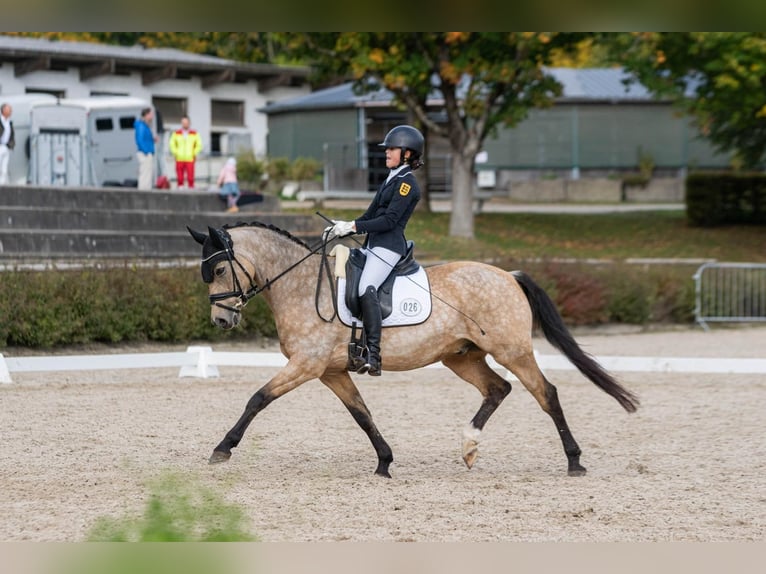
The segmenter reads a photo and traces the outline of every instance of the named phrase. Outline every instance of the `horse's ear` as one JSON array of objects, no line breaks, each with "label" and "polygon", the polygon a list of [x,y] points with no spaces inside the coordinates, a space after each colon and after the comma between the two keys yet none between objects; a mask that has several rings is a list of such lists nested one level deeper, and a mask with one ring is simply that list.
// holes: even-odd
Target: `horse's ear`
[{"label": "horse's ear", "polygon": [[201,232],[196,231],[191,228],[187,225],[187,229],[195,241],[204,246],[205,241],[207,240],[208,236]]},{"label": "horse's ear", "polygon": [[214,246],[220,249],[228,249],[228,243],[225,236],[223,231],[209,226],[208,229],[209,234]]}]

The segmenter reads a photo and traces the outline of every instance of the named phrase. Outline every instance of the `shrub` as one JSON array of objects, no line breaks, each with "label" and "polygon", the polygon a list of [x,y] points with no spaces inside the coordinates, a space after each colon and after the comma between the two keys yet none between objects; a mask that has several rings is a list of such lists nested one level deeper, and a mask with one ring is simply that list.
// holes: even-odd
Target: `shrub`
[{"label": "shrub", "polygon": [[686,211],[689,222],[693,225],[706,227],[729,224],[766,224],[766,175],[759,173],[715,173],[711,174],[695,173],[688,176],[686,180]]},{"label": "shrub", "polygon": [[563,265],[556,265],[547,267],[546,273],[552,280],[555,288],[554,292],[549,294],[556,304],[562,316],[567,323],[574,325],[605,323],[608,318],[605,312],[606,295],[604,285],[600,279],[580,266]]},{"label": "shrub", "polygon": [[0,346],[51,347],[99,342],[107,343],[152,341],[161,342],[177,342],[193,340],[218,340],[236,338],[275,337],[276,329],[270,310],[262,298],[253,299],[243,312],[243,321],[237,329],[224,332],[210,324],[207,291],[199,278],[198,270],[185,268],[167,269],[120,267],[100,270],[58,271],[21,271],[4,273],[0,288],[0,307],[4,318],[0,332]]},{"label": "shrub", "polygon": [[618,274],[610,286],[610,295],[607,306],[609,319],[614,322],[633,324],[646,324],[651,319],[652,297],[652,288],[647,282],[639,281],[627,274]]},{"label": "shrub", "polygon": [[237,178],[241,187],[248,187],[255,190],[261,188],[263,176],[266,170],[265,163],[257,158],[253,152],[247,152],[240,154],[237,158]]},{"label": "shrub", "polygon": [[268,158],[265,167],[269,180],[278,183],[283,182],[288,179],[290,172],[290,163],[287,157]]},{"label": "shrub", "polygon": [[258,540],[244,529],[245,515],[239,507],[226,503],[220,496],[211,490],[183,480],[177,475],[168,473],[155,480],[142,517],[134,518],[127,516],[120,519],[101,517],[91,529],[88,540],[100,542],[200,542],[250,541]]},{"label": "shrub", "polygon": [[[262,297],[253,298],[243,312],[243,320],[235,330],[223,331],[211,324],[207,291],[196,268],[157,269],[125,266],[100,270],[4,272],[0,284],[0,347],[17,346],[40,348],[99,343],[218,341],[278,336],[271,311]],[[692,322],[694,307],[694,285],[688,267],[659,266],[648,269],[627,264],[593,265],[561,263],[532,263],[521,266],[550,295],[568,325],[592,325],[614,322],[642,324],[649,322]]]},{"label": "shrub", "polygon": [[299,181],[306,180],[313,180],[320,172],[322,165],[319,161],[313,158],[301,157],[297,157],[292,163],[289,171],[290,179]]}]

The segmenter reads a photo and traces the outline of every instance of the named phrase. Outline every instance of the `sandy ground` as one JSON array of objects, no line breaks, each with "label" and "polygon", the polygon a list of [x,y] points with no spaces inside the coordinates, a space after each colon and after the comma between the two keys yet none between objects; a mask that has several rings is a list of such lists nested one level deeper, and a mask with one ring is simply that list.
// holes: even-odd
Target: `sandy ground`
[{"label": "sandy ground", "polygon": [[[549,371],[589,473],[583,478],[566,476],[566,459],[552,423],[519,383],[485,428],[476,465],[469,471],[460,460],[461,430],[479,407],[479,393],[443,368],[371,378],[355,376],[380,430],[395,452],[391,481],[374,476],[376,458],[370,443],[338,400],[316,380],[310,382],[269,406],[255,420],[229,463],[207,466],[209,453],[240,415],[248,399],[275,371],[222,367],[219,379],[178,379],[178,369],[13,374],[13,384],[0,385],[0,505],[0,541],[83,541],[97,518],[141,514],[149,492],[147,484],[169,470],[215,489],[227,501],[242,506],[249,520],[249,530],[263,541],[764,541],[766,530],[766,449],[764,442],[766,375],[706,375],[618,373],[624,384],[641,396],[642,408],[628,416],[616,402],[573,371]],[[766,328],[718,329],[708,333],[689,329],[646,333],[578,332],[577,339],[591,354],[702,357],[766,357]],[[546,342],[538,340],[539,352],[553,353]],[[241,344],[215,350],[245,350]]]}]

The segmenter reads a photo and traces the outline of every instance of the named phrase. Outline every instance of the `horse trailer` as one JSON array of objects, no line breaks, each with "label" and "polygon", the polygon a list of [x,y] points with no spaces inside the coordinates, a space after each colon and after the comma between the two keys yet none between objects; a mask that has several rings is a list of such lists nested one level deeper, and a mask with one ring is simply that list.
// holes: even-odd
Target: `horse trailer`
[{"label": "horse trailer", "polygon": [[8,172],[9,176],[8,183],[14,185],[25,185],[29,180],[30,134],[30,121],[31,111],[36,105],[56,103],[57,99],[54,95],[41,93],[32,93],[28,94],[21,94],[0,96],[0,104],[9,104],[12,109],[11,119],[14,129],[15,147],[9,157]]},{"label": "horse trailer", "polygon": [[73,186],[107,186],[136,187],[138,169],[134,131],[135,120],[140,117],[141,110],[151,105],[148,101],[134,97],[116,96],[75,99],[61,99],[56,102],[35,105],[31,111],[30,126],[30,183],[38,185]]}]

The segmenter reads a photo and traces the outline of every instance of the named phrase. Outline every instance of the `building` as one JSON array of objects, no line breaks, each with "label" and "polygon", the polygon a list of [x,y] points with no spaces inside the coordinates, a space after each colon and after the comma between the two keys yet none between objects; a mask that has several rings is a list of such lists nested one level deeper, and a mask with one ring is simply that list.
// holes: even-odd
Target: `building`
[{"label": "building", "polygon": [[[621,69],[575,69],[553,68],[548,71],[563,85],[563,93],[551,108],[530,110],[528,118],[515,127],[499,129],[497,136],[487,138],[478,169],[494,172],[495,187],[504,188],[515,180],[555,177],[577,179],[582,176],[603,176],[639,170],[641,162],[650,161],[658,172],[673,176],[682,175],[689,169],[728,167],[730,155],[717,153],[709,142],[694,127],[689,118],[680,115],[671,102],[657,100],[640,84],[625,85],[626,74]],[[352,82],[294,98],[272,103],[262,110],[268,117],[269,135],[268,150],[269,156],[309,156],[322,160],[330,177],[330,186],[338,188],[358,187],[366,182],[370,189],[374,189],[384,169],[381,153],[377,145],[392,126],[406,122],[406,113],[392,106],[392,95],[384,89],[364,94],[355,94]],[[430,190],[448,189],[450,176],[449,147],[445,140],[431,137],[427,143]],[[445,121],[442,102],[436,94],[427,104],[435,121]]]},{"label": "building", "polygon": [[[43,39],[0,35],[0,97],[25,94],[51,94],[59,98],[86,98],[94,96],[130,96],[150,101],[159,113],[165,133],[180,126],[180,119],[184,114],[190,117],[192,127],[200,132],[204,145],[203,160],[250,149],[260,156],[266,154],[267,131],[267,116],[259,110],[273,103],[307,94],[310,90],[308,82],[309,68],[239,62],[167,48],[126,47],[84,42],[54,41]],[[200,175],[205,178],[205,166],[201,165]]]}]

